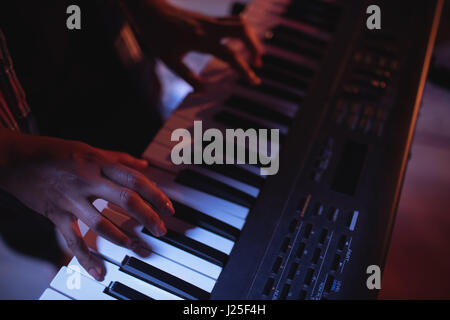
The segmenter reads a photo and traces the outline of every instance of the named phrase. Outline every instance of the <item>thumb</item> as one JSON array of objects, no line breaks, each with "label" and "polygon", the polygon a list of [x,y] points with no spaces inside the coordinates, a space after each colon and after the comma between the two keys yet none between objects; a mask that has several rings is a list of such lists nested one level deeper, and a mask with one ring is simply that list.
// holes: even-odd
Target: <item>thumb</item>
[{"label": "thumb", "polygon": [[62,214],[56,223],[55,223],[63,236],[64,237],[69,248],[72,252],[77,258],[81,265],[98,281],[102,281],[104,277],[105,273],[105,267],[102,261],[98,258],[91,254],[91,253],[83,239],[80,231],[78,225],[77,219],[73,216],[67,213],[68,214]]}]

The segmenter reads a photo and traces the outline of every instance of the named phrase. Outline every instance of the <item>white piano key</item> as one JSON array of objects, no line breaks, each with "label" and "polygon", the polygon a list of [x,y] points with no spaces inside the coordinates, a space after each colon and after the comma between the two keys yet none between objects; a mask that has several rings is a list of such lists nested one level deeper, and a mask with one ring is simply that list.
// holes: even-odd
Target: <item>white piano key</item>
[{"label": "white piano key", "polygon": [[[175,295],[132,276],[124,272],[120,271],[119,266],[105,260],[104,259],[104,263],[106,270],[105,279],[100,283],[106,287],[108,287],[113,281],[119,282],[143,294],[156,300],[183,300],[183,299]],[[75,256],[68,265],[69,268],[76,270],[80,270],[83,275],[88,277],[95,281],[96,281],[79,263],[79,262]]]},{"label": "white piano key", "polygon": [[188,166],[184,165],[174,165],[170,158],[171,148],[170,150],[167,146],[163,146],[157,143],[153,143],[149,151],[149,159],[151,163],[159,167],[164,168],[176,174],[180,171],[185,168],[196,171],[217,181],[219,181],[238,190],[242,191],[254,197],[257,197],[259,193],[259,189],[255,187],[242,182],[222,174],[215,172],[211,170],[206,167],[195,165]]},{"label": "white piano key", "polygon": [[100,237],[95,237],[95,244],[90,248],[95,248],[97,252],[110,260],[120,264],[126,256],[134,257],[166,272],[170,274],[194,285],[208,292],[211,292],[215,284],[215,280],[187,267],[177,263],[158,254],[152,253],[147,257],[144,258],[139,256],[130,250],[118,246]]},{"label": "white piano key", "polygon": [[[148,235],[142,232],[143,226],[135,223],[123,209],[112,204],[107,204],[107,206],[103,206],[101,211],[103,215],[130,235],[141,238],[152,250],[154,252],[158,254],[214,279],[217,279],[223,268],[212,263],[180,249],[154,237]],[[222,247],[227,248],[228,243],[224,244],[219,242]],[[100,209],[100,202],[98,201],[94,204]],[[211,239],[215,239],[216,235],[212,234]]]},{"label": "white piano key", "polygon": [[181,249],[175,247],[165,242],[151,236],[144,234],[143,233],[142,237],[145,242],[151,247],[153,251],[163,256],[209,277],[216,280],[219,276],[222,270],[221,267],[214,264],[196,256]]},{"label": "white piano key", "polygon": [[180,203],[190,207],[214,218],[218,220],[228,224],[240,230],[242,230],[245,223],[244,219],[231,215],[217,208],[212,207],[207,203],[202,202],[204,201],[197,201],[198,193],[197,194],[188,190],[181,191],[163,187],[163,191],[167,194],[173,199]]},{"label": "white piano key", "polygon": [[[150,179],[154,180],[157,184],[167,195],[175,200],[208,214],[215,211],[220,211],[224,214],[218,215],[218,218],[223,217],[222,219],[226,219],[226,214],[245,220],[248,214],[249,209],[245,207],[205,193],[179,184],[174,181],[175,175],[153,167],[149,167],[144,172]],[[190,205],[197,202],[201,202],[201,209]]]},{"label": "white piano key", "polygon": [[54,289],[76,300],[117,300],[104,292],[105,286],[96,281],[91,279],[76,271],[70,268],[62,267],[57,274],[49,286]]},{"label": "white piano key", "polygon": [[40,300],[71,300],[70,298],[50,288],[49,288],[45,290],[39,299]]},{"label": "white piano key", "polygon": [[259,189],[257,188],[227,176],[213,171],[208,169],[207,167],[203,167],[193,166],[191,169],[211,178],[217,181],[219,181],[238,190],[242,191],[256,198],[259,193]]}]

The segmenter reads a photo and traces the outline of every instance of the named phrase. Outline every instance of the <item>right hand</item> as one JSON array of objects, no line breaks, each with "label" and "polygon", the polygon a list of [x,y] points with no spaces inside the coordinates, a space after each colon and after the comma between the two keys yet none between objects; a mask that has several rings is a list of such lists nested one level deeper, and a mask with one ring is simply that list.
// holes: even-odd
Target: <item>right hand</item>
[{"label": "right hand", "polygon": [[[13,195],[28,207],[50,219],[62,233],[68,245],[83,267],[96,279],[102,281],[105,271],[102,261],[91,254],[83,239],[78,226],[77,219],[81,220],[99,235],[116,244],[138,252],[147,247],[138,239],[132,238],[103,216],[92,204],[95,199],[101,198],[125,209],[136,222],[143,225],[156,236],[163,236],[167,231],[159,214],[174,214],[173,206],[167,196],[161,191],[145,176],[138,171],[147,167],[147,162],[123,153],[101,150],[82,143],[51,138],[31,136],[2,131],[2,145],[8,140],[8,148],[3,150],[0,160],[0,187]],[[30,239],[31,242],[39,239]]]}]

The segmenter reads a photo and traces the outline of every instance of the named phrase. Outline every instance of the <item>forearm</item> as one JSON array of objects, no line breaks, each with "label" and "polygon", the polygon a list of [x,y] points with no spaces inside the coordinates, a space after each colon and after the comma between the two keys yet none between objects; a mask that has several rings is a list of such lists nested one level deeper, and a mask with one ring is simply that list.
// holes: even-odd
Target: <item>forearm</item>
[{"label": "forearm", "polygon": [[11,156],[12,146],[19,133],[14,132],[9,129],[0,126],[0,180],[2,176],[2,171],[8,166],[11,161]]},{"label": "forearm", "polygon": [[36,164],[46,158],[46,152],[36,152],[41,148],[46,146],[51,138],[40,137],[17,132],[0,126],[0,187],[13,193],[13,186],[18,177],[15,175],[23,170],[22,169],[28,165],[32,155]]},{"label": "forearm", "polygon": [[12,192],[11,184],[14,178],[11,175],[12,168],[17,164],[17,153],[16,151],[21,144],[20,139],[23,134],[22,134],[0,126],[0,188],[8,192]]}]

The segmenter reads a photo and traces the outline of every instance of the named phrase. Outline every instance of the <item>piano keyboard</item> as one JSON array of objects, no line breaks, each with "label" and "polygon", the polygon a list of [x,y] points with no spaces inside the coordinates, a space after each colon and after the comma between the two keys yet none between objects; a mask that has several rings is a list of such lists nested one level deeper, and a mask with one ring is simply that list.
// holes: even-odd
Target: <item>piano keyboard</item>
[{"label": "piano keyboard", "polygon": [[[372,298],[377,294],[365,288],[365,267],[374,264],[383,266],[420,99],[440,12],[442,1],[417,1],[404,6],[402,1],[379,1],[383,11],[383,29],[379,31],[364,30],[366,1],[314,0],[254,0],[243,13],[264,43],[264,66],[257,71],[263,83],[256,87],[245,84],[223,63],[213,60],[202,73],[216,83],[205,93],[190,95],[172,115],[142,155],[152,164],[145,173],[174,201],[175,217],[164,217],[168,232],[161,238],[154,237],[141,226],[135,225],[120,208],[98,199],[94,204],[106,217],[130,233],[139,235],[151,249],[145,258],[128,249],[122,248],[88,231],[85,238],[92,251],[104,260],[107,272],[103,282],[97,282],[81,267],[76,258],[60,270],[40,299],[46,300],[83,299],[111,300],[156,299],[170,300],[191,299],[318,299]],[[274,128],[280,130],[280,152],[271,156],[280,158],[280,173],[274,176],[261,176],[257,165],[174,165],[169,158],[174,142],[169,141],[172,131],[180,127],[192,131],[195,120],[202,120],[204,129],[251,128]],[[414,39],[405,35],[415,31]]]}]

